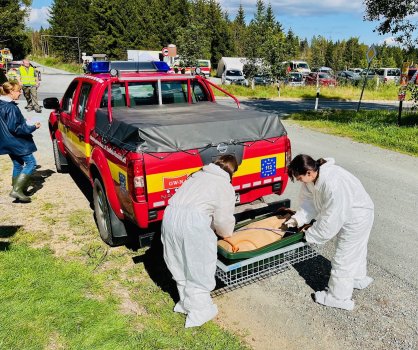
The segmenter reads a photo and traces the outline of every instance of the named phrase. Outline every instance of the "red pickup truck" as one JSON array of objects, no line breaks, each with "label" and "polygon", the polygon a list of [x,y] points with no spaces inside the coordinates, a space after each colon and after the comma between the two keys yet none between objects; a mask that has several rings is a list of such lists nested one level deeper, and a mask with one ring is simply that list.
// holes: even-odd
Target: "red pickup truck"
[{"label": "red pickup truck", "polygon": [[232,183],[236,191],[237,205],[250,202],[272,193],[282,194],[288,182],[286,167],[291,158],[291,147],[286,131],[277,115],[225,106],[216,103],[212,86],[231,96],[239,104],[238,100],[200,75],[181,75],[170,73],[169,68],[164,62],[92,62],[89,67],[90,73],[76,77],[69,85],[62,99],[48,98],[44,100],[44,108],[53,109],[48,120],[57,172],[66,172],[70,164],[87,176],[93,187],[94,210],[101,238],[111,246],[124,243],[127,236],[126,224],[128,220],[141,229],[147,229],[150,224],[161,221],[169,199],[188,176],[222,154],[234,154],[239,162],[239,169],[234,175]]}]

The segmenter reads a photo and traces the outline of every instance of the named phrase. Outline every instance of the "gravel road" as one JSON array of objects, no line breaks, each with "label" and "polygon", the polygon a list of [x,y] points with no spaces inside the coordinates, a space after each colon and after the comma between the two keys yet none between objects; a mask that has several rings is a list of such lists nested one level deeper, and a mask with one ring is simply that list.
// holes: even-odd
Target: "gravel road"
[{"label": "gravel road", "polygon": [[[217,297],[216,301],[220,310],[216,322],[240,335],[254,349],[266,350],[275,349],[356,349],[396,349],[409,350],[418,349],[418,247],[417,243],[418,233],[418,158],[408,156],[341,138],[323,134],[303,128],[289,121],[284,121],[292,142],[293,154],[307,153],[315,157],[334,157],[338,163],[358,176],[373,199],[376,207],[376,217],[369,244],[369,273],[376,281],[367,289],[353,293],[356,304],[354,311],[350,312],[322,307],[312,301],[311,294],[325,287],[330,271],[330,262],[335,245],[330,241],[321,251],[321,255],[309,261],[301,263],[282,273]],[[52,173],[45,180],[44,187],[36,196],[45,196],[60,183],[60,194],[72,193],[65,201],[69,209],[73,203],[89,210],[89,203],[68,175]],[[39,151],[35,154],[44,171],[54,170],[51,145],[47,128],[48,111],[38,114],[24,111],[25,116],[30,120],[41,120],[43,127],[34,134]],[[41,97],[62,95],[73,76],[45,68],[39,92]],[[3,189],[0,205],[3,211],[21,210],[21,205],[11,204],[7,195],[8,189]],[[290,183],[285,194],[296,205],[299,185]],[[8,159],[0,156],[1,167]],[[55,197],[50,195],[49,202]]]}]

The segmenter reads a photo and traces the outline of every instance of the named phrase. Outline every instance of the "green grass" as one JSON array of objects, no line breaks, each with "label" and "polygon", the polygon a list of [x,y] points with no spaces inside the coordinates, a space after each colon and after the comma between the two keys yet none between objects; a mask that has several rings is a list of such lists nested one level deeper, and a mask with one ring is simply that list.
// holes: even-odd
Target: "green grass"
[{"label": "green grass", "polygon": [[[279,96],[277,88],[273,86],[257,86],[253,89],[249,87],[234,85],[223,85],[222,88],[236,96],[241,97],[265,99],[279,98]],[[361,93],[361,87],[350,86],[324,87],[320,88],[320,97],[324,98],[344,100],[359,100]],[[363,100],[397,100],[399,86],[392,84],[380,84],[378,88],[372,84],[372,81],[364,91]],[[280,88],[280,97],[285,98],[315,98],[317,90],[315,86],[292,87],[283,85]],[[226,96],[221,92],[215,89],[214,88],[215,96]]]},{"label": "green grass", "polygon": [[354,111],[342,111],[338,110],[334,111],[307,112],[291,114],[287,119],[291,119],[304,126],[328,133],[341,136],[349,137],[356,141],[376,145],[381,147],[415,156],[418,156],[418,115],[413,113],[403,113],[401,120],[401,127],[397,126],[397,112],[381,111],[361,111],[357,113]]},{"label": "green grass", "polygon": [[42,65],[59,69],[72,73],[79,74],[83,73],[82,66],[81,64],[73,63],[66,63],[61,61],[60,59],[53,57],[31,56],[30,59]]},{"label": "green grass", "polygon": [[[26,234],[22,229],[13,232],[3,229],[0,233],[0,349],[36,350],[41,349],[107,350],[140,349],[200,349],[236,350],[246,348],[236,337],[223,330],[212,321],[199,328],[184,329],[185,316],[172,312],[174,304],[171,296],[150,279],[147,270],[142,263],[138,263],[124,275],[117,266],[99,271],[89,264],[55,258],[48,249],[33,249],[21,243],[14,236]],[[123,310],[120,294],[122,290],[128,291],[131,301],[140,312],[127,312]],[[95,259],[104,259],[102,252],[90,247],[89,253]],[[130,260],[129,253],[125,253],[125,259]]]}]

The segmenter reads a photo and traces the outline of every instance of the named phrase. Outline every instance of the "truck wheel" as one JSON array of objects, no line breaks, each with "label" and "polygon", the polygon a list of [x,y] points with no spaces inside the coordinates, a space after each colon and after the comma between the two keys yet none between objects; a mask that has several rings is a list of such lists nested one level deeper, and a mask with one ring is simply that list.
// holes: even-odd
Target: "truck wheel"
[{"label": "truck wheel", "polygon": [[[113,247],[125,244],[127,240],[127,232],[124,223],[118,218],[109,204],[104,188],[100,180],[96,178],[93,185],[93,194],[94,208],[97,225],[99,230],[100,236],[104,242]],[[117,237],[114,236],[117,232]]]},{"label": "truck wheel", "polygon": [[54,139],[53,142],[53,151],[56,169],[58,173],[67,173],[68,171],[68,163],[66,158],[60,151],[58,147],[58,144],[56,139]]}]

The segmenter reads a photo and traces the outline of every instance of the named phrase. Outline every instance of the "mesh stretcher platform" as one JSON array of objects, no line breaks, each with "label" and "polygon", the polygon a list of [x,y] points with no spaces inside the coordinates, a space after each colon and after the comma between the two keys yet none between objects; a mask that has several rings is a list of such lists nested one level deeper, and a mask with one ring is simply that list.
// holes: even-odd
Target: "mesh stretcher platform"
[{"label": "mesh stretcher platform", "polygon": [[253,281],[258,280],[283,271],[289,268],[291,265],[317,256],[318,254],[316,250],[312,248],[304,242],[300,242],[272,251],[247,259],[229,264],[217,259],[216,277],[227,286],[239,286],[243,284],[247,284]]},{"label": "mesh stretcher platform", "polygon": [[[315,257],[319,254],[316,250],[303,241],[303,234],[297,231],[294,235],[254,251],[248,252],[226,253],[218,248],[218,256],[215,275],[225,286],[216,289],[210,294],[215,297],[237,288],[250,284],[270,276],[287,270],[292,265]],[[238,223],[235,229],[237,229],[248,223],[260,220],[271,215],[281,207],[290,208],[290,200],[287,199],[272,203],[265,207],[238,214],[236,217]]]}]

